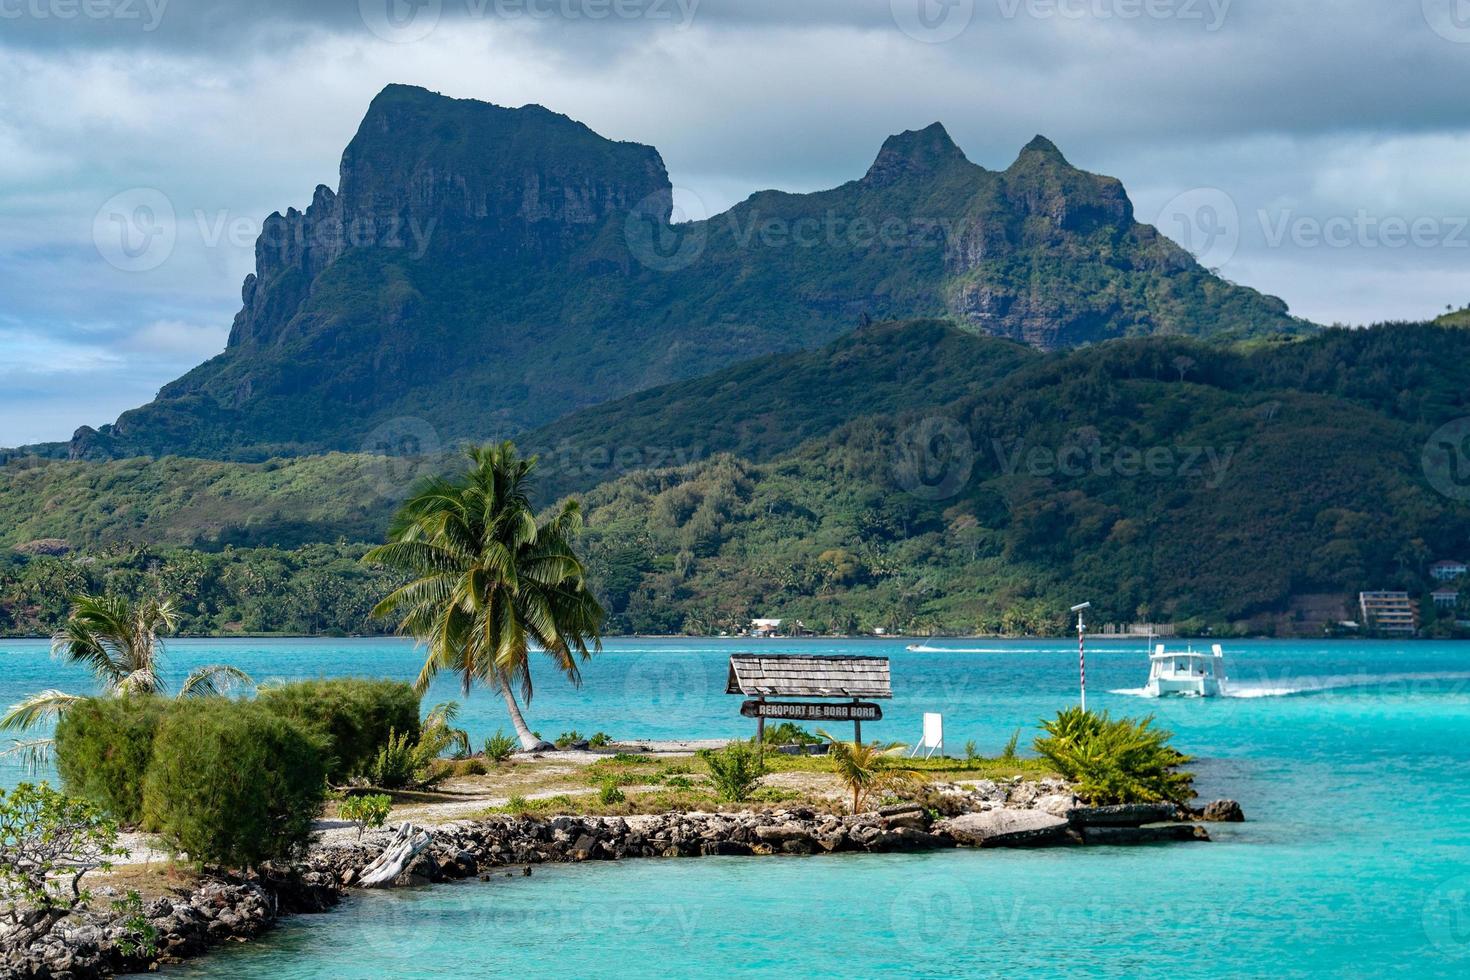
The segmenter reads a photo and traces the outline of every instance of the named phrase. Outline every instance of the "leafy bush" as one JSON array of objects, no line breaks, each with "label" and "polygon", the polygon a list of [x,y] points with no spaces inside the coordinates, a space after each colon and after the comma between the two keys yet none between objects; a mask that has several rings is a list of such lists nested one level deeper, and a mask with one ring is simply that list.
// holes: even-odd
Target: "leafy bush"
[{"label": "leafy bush", "polygon": [[22,783],[8,793],[0,788],[0,922],[6,923],[5,942],[21,949],[48,934],[56,923],[87,901],[90,895],[80,887],[83,877],[93,869],[107,870],[109,858],[123,854],[117,843],[117,827],[96,804],[63,796],[44,783],[37,785]]},{"label": "leafy bush", "polygon": [[310,839],[312,823],[322,808],[326,790],[323,742],[306,727],[256,703],[209,699],[173,704],[157,731],[144,791],[144,818],[173,847],[198,862],[234,867],[248,867],[297,853]]},{"label": "leafy bush", "polygon": [[358,840],[362,837],[366,829],[382,827],[391,811],[392,799],[388,794],[365,795],[351,796],[341,801],[338,806],[338,814],[341,819],[350,821],[356,825],[358,830]]},{"label": "leafy bush", "polygon": [[769,745],[800,745],[819,744],[824,740],[790,721],[786,721],[779,724],[766,727],[764,731],[764,742]]},{"label": "leafy bush", "polygon": [[1153,718],[1112,720],[1107,713],[1084,712],[1078,707],[1061,711],[1055,719],[1041,723],[1046,734],[1036,739],[1033,747],[1071,784],[1079,797],[1093,804],[1104,805],[1144,802],[1184,802],[1194,797],[1193,775],[1178,768],[1190,760],[1169,745],[1173,733],[1152,727]]},{"label": "leafy bush", "polygon": [[484,744],[484,752],[486,759],[498,764],[508,761],[517,749],[519,743],[514,737],[504,734],[503,730],[498,729],[495,734],[489,737]]},{"label": "leafy bush", "polygon": [[115,923],[121,928],[121,934],[116,937],[116,948],[125,956],[154,957],[158,951],[159,930],[147,917],[140,892],[128,889],[123,898],[110,901]]},{"label": "leafy bush", "polygon": [[96,804],[120,823],[130,826],[139,824],[143,816],[143,788],[157,730],[169,704],[163,699],[145,696],[90,698],[77,702],[61,717],[56,729],[56,763],[67,794]]},{"label": "leafy bush", "polygon": [[407,683],[353,677],[295,682],[262,690],[257,700],[269,710],[281,716],[301,723],[307,730],[324,738],[329,759],[327,770],[329,780],[340,782],[363,773],[376,758],[391,731],[402,733],[415,742],[420,734],[420,698]]},{"label": "leafy bush", "polygon": [[372,785],[388,789],[398,789],[407,787],[413,782],[421,766],[417,753],[417,741],[406,732],[402,733],[390,730],[388,738],[364,774]]},{"label": "leafy bush", "polygon": [[553,744],[559,749],[564,749],[576,742],[583,741],[579,732],[575,730],[570,731],[565,731],[555,739]]},{"label": "leafy bush", "polygon": [[425,729],[417,739],[411,739],[408,733],[400,733],[390,730],[388,739],[367,769],[365,775],[372,785],[386,789],[429,788],[457,773],[455,766],[445,763],[436,764],[440,754],[450,742],[441,730],[431,727]]},{"label": "leafy bush", "polygon": [[722,799],[733,802],[741,802],[746,800],[764,773],[764,769],[752,747],[746,741],[735,741],[718,751],[707,749],[699,751],[699,755],[709,768],[711,781]]},{"label": "leafy bush", "polygon": [[604,732],[598,731],[589,738],[589,746],[594,749],[602,748],[610,744],[612,740],[611,736]]},{"label": "leafy bush", "polygon": [[599,790],[598,798],[600,803],[604,805],[610,805],[625,802],[626,797],[615,780],[610,779],[603,782]]}]

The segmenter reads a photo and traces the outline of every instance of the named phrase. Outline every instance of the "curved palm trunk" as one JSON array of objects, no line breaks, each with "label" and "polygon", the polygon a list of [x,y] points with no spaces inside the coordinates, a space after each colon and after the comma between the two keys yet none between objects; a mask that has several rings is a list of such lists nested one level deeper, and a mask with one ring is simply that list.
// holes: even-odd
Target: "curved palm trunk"
[{"label": "curved palm trunk", "polygon": [[500,684],[500,690],[507,707],[513,727],[524,751],[533,751],[554,748],[550,743],[536,737],[527,726],[513,692],[508,684]]}]

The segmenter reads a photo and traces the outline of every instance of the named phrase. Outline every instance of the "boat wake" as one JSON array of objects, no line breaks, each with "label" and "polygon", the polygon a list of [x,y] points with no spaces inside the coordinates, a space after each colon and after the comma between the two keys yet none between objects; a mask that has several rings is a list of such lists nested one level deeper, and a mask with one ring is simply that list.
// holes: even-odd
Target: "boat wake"
[{"label": "boat wake", "polygon": [[[905,647],[908,652],[925,653],[964,654],[1064,654],[1068,653],[1075,654],[1075,648],[1067,648],[1013,647],[953,647],[916,644]],[[1100,652],[1106,653],[1113,652],[1105,650]]]},{"label": "boat wake", "polygon": [[[1434,673],[1410,673],[1335,675],[1313,678],[1284,678],[1278,682],[1249,683],[1230,681],[1222,697],[1240,699],[1250,699],[1291,696],[1357,688],[1369,688],[1399,685],[1470,681],[1470,672],[1438,672]],[[1155,697],[1147,688],[1110,689],[1111,694],[1148,698]]]}]

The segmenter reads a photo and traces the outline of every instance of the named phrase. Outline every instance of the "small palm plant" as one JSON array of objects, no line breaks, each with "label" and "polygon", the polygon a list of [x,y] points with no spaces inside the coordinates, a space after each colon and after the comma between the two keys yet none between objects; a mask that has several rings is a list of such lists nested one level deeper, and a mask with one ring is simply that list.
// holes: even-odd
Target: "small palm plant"
[{"label": "small palm plant", "polygon": [[1060,711],[1056,718],[1042,723],[1045,734],[1035,740],[1034,749],[1072,785],[1077,795],[1088,802],[1101,805],[1147,802],[1185,802],[1194,797],[1193,775],[1181,767],[1191,760],[1170,745],[1171,732],[1153,727],[1153,717],[1112,719],[1107,712],[1083,712],[1079,707]]},{"label": "small palm plant", "polygon": [[[177,628],[177,615],[171,600],[151,598],[135,604],[122,596],[81,594],[73,598],[71,613],[60,631],[52,637],[52,654],[60,659],[89,668],[106,696],[165,694],[167,686],[160,673],[164,650],[160,637]],[[0,730],[24,732],[58,718],[84,697],[52,689],[35,694],[12,706],[0,719]],[[224,664],[199,667],[189,674],[177,695],[181,698],[219,696],[234,684],[252,684],[250,677],[241,670]],[[23,754],[32,770],[48,762],[53,739],[16,739],[4,754]]]},{"label": "small palm plant", "polygon": [[896,744],[863,743],[842,741],[819,729],[818,734],[829,741],[829,755],[835,773],[851,795],[852,813],[859,813],[867,800],[876,792],[905,787],[914,783],[917,777],[914,769],[903,766],[894,753],[900,746]]},{"label": "small palm plant", "polygon": [[458,702],[451,701],[438,704],[429,711],[422,726],[421,742],[435,747],[435,757],[447,750],[455,758],[466,758],[471,752],[471,742],[466,730],[452,726],[458,718],[460,706]]}]

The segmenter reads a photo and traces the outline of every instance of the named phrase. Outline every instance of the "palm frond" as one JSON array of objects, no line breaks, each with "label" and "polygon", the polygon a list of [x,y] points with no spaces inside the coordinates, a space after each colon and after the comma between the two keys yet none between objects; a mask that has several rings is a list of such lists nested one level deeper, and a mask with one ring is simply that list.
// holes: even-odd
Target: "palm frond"
[{"label": "palm frond", "polygon": [[49,766],[55,742],[51,737],[42,739],[12,740],[8,747],[0,751],[0,758],[16,756],[20,758],[22,765],[29,775],[34,776]]},{"label": "palm frond", "polygon": [[22,731],[30,729],[44,722],[56,719],[85,698],[52,689],[35,694],[11,706],[0,720],[0,730],[11,731]]},{"label": "palm frond", "polygon": [[197,668],[189,674],[179,692],[179,698],[221,697],[236,686],[252,687],[254,683],[249,674],[233,666],[216,664]]}]

